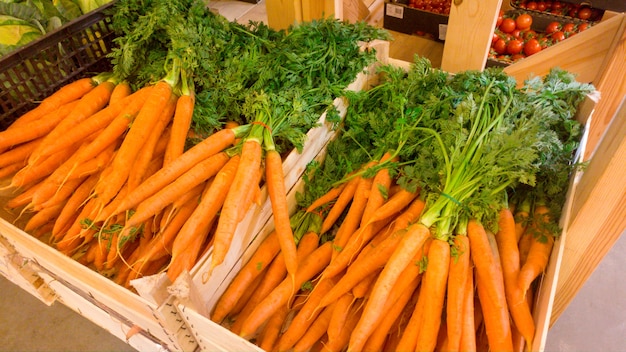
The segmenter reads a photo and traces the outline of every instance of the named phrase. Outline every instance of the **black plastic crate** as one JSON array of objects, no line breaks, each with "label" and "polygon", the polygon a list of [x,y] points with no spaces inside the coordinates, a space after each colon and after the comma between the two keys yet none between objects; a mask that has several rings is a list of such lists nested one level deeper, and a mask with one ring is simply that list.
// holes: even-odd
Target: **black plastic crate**
[{"label": "black plastic crate", "polygon": [[107,55],[111,52],[112,44],[115,34],[112,28],[112,20],[108,10],[116,3],[112,2],[73,20],[56,30],[49,33],[0,59],[0,129],[4,129],[15,119],[34,107],[43,99],[70,82],[110,70],[111,65]]}]

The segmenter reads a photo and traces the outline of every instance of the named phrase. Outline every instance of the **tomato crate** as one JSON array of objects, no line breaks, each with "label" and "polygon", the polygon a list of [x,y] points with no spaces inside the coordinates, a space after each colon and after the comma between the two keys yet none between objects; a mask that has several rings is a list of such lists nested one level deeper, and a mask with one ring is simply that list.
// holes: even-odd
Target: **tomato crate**
[{"label": "tomato crate", "polygon": [[415,2],[404,0],[385,1],[383,24],[383,28],[402,33],[421,36],[425,37],[429,39],[441,42],[445,41],[446,31],[447,32],[449,7],[445,11],[445,7],[441,8],[437,8],[436,12],[430,11],[416,7]]},{"label": "tomato crate", "polygon": [[114,6],[115,0],[91,12],[72,20],[63,26],[20,48],[0,58],[0,80],[2,84],[0,92],[0,128],[3,129],[18,116],[33,108],[38,102],[69,82],[98,73],[108,71],[111,66],[107,55],[111,52],[112,42],[115,37],[109,9]]}]

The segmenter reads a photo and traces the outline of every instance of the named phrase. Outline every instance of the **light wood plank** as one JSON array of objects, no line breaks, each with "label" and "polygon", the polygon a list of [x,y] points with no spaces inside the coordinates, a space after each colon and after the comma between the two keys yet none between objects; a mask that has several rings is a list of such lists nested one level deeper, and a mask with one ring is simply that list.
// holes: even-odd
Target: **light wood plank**
[{"label": "light wood plank", "polygon": [[623,99],[621,108],[612,120],[594,153],[586,170],[580,180],[573,200],[571,221],[564,233],[566,240],[562,258],[552,313],[551,325],[556,321],[606,254],[626,228],[626,168],[626,104]]},{"label": "light wood plank", "polygon": [[441,66],[443,70],[453,73],[465,70],[482,70],[485,66],[491,42],[491,38],[502,2],[502,0],[485,0],[481,1],[459,0],[454,0],[450,12]]},{"label": "light wood plank", "polygon": [[271,28],[280,30],[281,29],[285,29],[294,24],[302,21],[302,0],[265,0],[266,4],[267,18],[268,22],[267,23]]}]

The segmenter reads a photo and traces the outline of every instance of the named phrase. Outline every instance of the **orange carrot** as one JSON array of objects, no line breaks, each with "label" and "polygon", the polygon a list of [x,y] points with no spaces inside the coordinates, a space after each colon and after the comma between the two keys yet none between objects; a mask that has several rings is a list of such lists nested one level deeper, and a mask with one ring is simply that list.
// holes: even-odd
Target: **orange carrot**
[{"label": "orange carrot", "polygon": [[249,139],[243,142],[240,162],[232,184],[226,196],[216,231],[214,235],[213,255],[212,257],[211,270],[222,263],[228,251],[237,226],[240,220],[242,209],[242,204],[246,204],[245,199],[256,181],[256,177],[249,177],[257,172],[261,165],[262,149],[261,143],[255,139]]},{"label": "orange carrot", "polygon": [[517,245],[516,224],[513,215],[509,209],[503,208],[500,212],[498,226],[498,232],[495,237],[500,257],[504,280],[506,297],[511,316],[516,328],[522,335],[530,347],[534,338],[535,328],[534,320],[529,307],[524,297],[524,293],[517,284],[520,268],[519,250]]},{"label": "orange carrot", "polygon": [[285,259],[285,264],[288,272],[292,278],[295,277],[297,266],[296,246],[290,222],[289,206],[287,201],[282,161],[280,154],[274,149],[270,149],[266,151],[265,158],[266,184],[272,208],[276,233],[277,233],[281,248],[281,252]]},{"label": "orange carrot", "polygon": [[26,142],[8,150],[0,154],[0,168],[17,162],[21,162],[25,165],[32,151],[36,149],[43,139],[44,138],[39,138]]},{"label": "orange carrot", "polygon": [[172,125],[172,130],[165,154],[164,164],[168,164],[173,160],[183,154],[186,140],[192,120],[195,102],[195,98],[193,93],[181,95],[178,99]]},{"label": "orange carrot", "polygon": [[315,200],[307,207],[306,212],[312,212],[316,211],[319,207],[325,206],[337,199],[345,188],[348,183],[341,183],[341,184],[328,190],[325,194],[319,197]]},{"label": "orange carrot", "polygon": [[[377,171],[372,181],[371,188],[366,206],[365,206],[361,220],[360,226],[364,226],[370,219],[370,218],[377,210],[381,206],[385,203],[389,194],[389,188],[391,187],[392,181],[389,169],[383,168]],[[382,157],[378,163],[384,163],[393,157],[390,152],[386,152]]]},{"label": "orange carrot", "polygon": [[518,206],[515,211],[515,230],[517,241],[519,242],[521,238],[524,233],[529,221],[529,217],[530,205],[524,202]]},{"label": "orange carrot", "polygon": [[332,277],[347,267],[352,260],[357,256],[359,251],[366,245],[375,233],[373,226],[376,222],[391,218],[395,214],[401,211],[416,197],[416,193],[403,190],[396,194],[384,204],[377,209],[376,213],[372,215],[368,221],[351,235],[341,250],[333,259],[328,268],[324,271],[324,275],[328,277]]},{"label": "orange carrot", "polygon": [[298,271],[296,274],[295,281],[288,277],[266,297],[262,300],[244,321],[239,335],[245,338],[252,336],[265,321],[282,305],[286,304],[291,298],[293,294],[293,287],[299,287],[305,282],[321,272],[330,260],[332,252],[331,243],[326,242],[308,256],[300,263]]},{"label": "orange carrot", "polygon": [[65,228],[73,217],[73,216],[87,199],[97,181],[98,174],[92,175],[87,178],[77,187],[75,191],[68,200],[63,209],[56,219],[52,232],[53,236],[58,236],[61,230]]},{"label": "orange carrot", "polygon": [[118,83],[117,83],[111,94],[109,101],[110,106],[111,105],[115,104],[132,94],[132,89],[130,85],[127,81],[123,81]]},{"label": "orange carrot", "polygon": [[400,336],[397,341],[393,341],[395,346],[394,350],[403,351],[414,351],[416,346],[418,334],[421,328],[423,311],[424,309],[424,299],[420,302],[419,298],[422,294],[422,287],[421,285],[416,289],[416,293],[414,296],[416,301],[411,310],[408,311],[409,317],[406,322],[402,321],[398,325],[403,327],[400,332]]},{"label": "orange carrot", "polygon": [[383,308],[390,289],[396,281],[404,269],[410,262],[413,257],[421,250],[423,244],[430,235],[429,229],[418,223],[408,227],[396,249],[385,266],[374,286],[368,300],[361,317],[350,338],[349,349],[354,351],[361,350],[367,339],[376,327],[378,322],[383,314],[382,307]]},{"label": "orange carrot", "polygon": [[[168,274],[171,280],[175,279],[182,270],[191,270],[190,265],[193,265],[200,253],[202,243],[207,236],[212,223],[218,218],[218,213],[223,205],[228,191],[233,181],[233,177],[239,165],[239,156],[235,155],[229,160],[224,165],[207,187],[196,209],[190,216],[181,229],[173,243],[172,252],[172,259]],[[179,256],[185,252],[188,262],[179,262]]]},{"label": "orange carrot", "polygon": [[[367,201],[373,180],[372,178],[367,178],[359,177],[359,181],[351,204],[347,214],[337,232],[334,239],[334,250],[336,251],[333,255],[333,257],[338,256],[348,242],[350,236],[358,229]],[[332,273],[334,274],[339,273],[340,269]],[[331,275],[330,270],[327,275]]]},{"label": "orange carrot", "polygon": [[40,181],[54,172],[67,159],[74,153],[70,150],[63,150],[48,157],[43,161],[34,165],[28,165],[16,173],[11,180],[11,185],[15,187],[22,187],[34,182]]},{"label": "orange carrot", "polygon": [[353,198],[360,179],[359,177],[354,177],[345,183],[345,187],[328,213],[324,218],[320,234],[326,233],[331,228]]},{"label": "orange carrot", "polygon": [[177,199],[182,192],[197,186],[217,174],[222,167],[227,163],[229,159],[226,153],[221,152],[196,165],[179,177],[173,182],[166,186],[150,197],[138,204],[135,212],[128,220],[125,227],[131,227],[139,225],[162,210]]},{"label": "orange carrot", "polygon": [[82,97],[78,102],[74,109],[66,116],[45,136],[43,141],[39,148],[32,153],[29,159],[29,164],[33,164],[43,156],[40,151],[48,145],[55,141],[64,137],[66,132],[77,125],[84,120],[102,110],[109,101],[112,92],[115,87],[114,82],[106,81],[99,84],[93,89]]},{"label": "orange carrot", "polygon": [[386,312],[380,321],[377,327],[369,337],[363,347],[363,351],[382,351],[387,336],[390,332],[393,325],[406,307],[414,293],[421,280],[422,276],[417,276],[408,283],[406,289],[399,292],[394,291],[397,297],[395,300],[389,300],[385,309]]},{"label": "orange carrot", "polygon": [[219,152],[231,145],[235,137],[233,130],[227,129],[218,131],[190,149],[178,158],[149,177],[123,199],[113,213],[116,214],[129,210],[173,181],[190,169],[198,163]]},{"label": "orange carrot", "polygon": [[13,127],[0,132],[0,150],[4,150],[35,139],[45,136],[78,105],[78,101],[72,101],[60,106],[47,114],[46,118],[41,121],[34,121],[29,123],[25,123],[18,126],[13,125]]},{"label": "orange carrot", "polygon": [[312,291],[309,295],[304,305],[298,312],[280,338],[277,344],[277,350],[282,351],[291,349],[300,338],[305,334],[307,330],[318,316],[322,310],[317,308],[320,301],[325,295],[335,284],[335,278],[331,279],[322,279],[317,283]]},{"label": "orange carrot", "polygon": [[63,86],[51,95],[42,100],[40,104],[23,115],[18,118],[9,128],[21,127],[25,124],[33,122],[57,109],[61,106],[79,99],[94,88],[96,84],[92,78],[82,78]]},{"label": "orange carrot", "polygon": [[518,284],[524,293],[528,290],[533,281],[542,274],[547,266],[555,240],[553,235],[551,235],[546,227],[550,220],[549,209],[544,205],[538,205],[534,212],[535,222],[530,226],[534,229],[531,230],[532,238],[528,253],[526,260],[520,270],[518,278]]},{"label": "orange carrot", "polygon": [[468,224],[467,232],[470,242],[470,251],[476,272],[476,281],[486,329],[489,342],[490,349],[501,351],[512,351],[512,340],[508,308],[506,302],[503,274],[497,255],[483,226],[475,220],[471,219]]},{"label": "orange carrot", "polygon": [[1,179],[15,175],[18,171],[22,169],[24,166],[25,161],[20,161],[1,167],[0,168],[0,179]]},{"label": "orange carrot", "polygon": [[330,323],[333,311],[333,305],[325,307],[318,316],[317,316],[303,335],[294,346],[293,349],[294,352],[300,352],[309,351],[311,348],[318,341],[326,334],[328,327]]},{"label": "orange carrot", "polygon": [[446,315],[447,335],[448,341],[447,348],[450,350],[459,350],[462,336],[464,318],[464,311],[467,276],[471,275],[469,240],[465,234],[457,234],[454,238],[453,248],[455,255],[451,256],[450,261],[446,305]]},{"label": "orange carrot", "polygon": [[29,220],[24,227],[24,231],[30,232],[46,224],[58,216],[62,209],[65,203],[61,201],[60,203],[50,206],[39,211],[34,214]]},{"label": "orange carrot", "polygon": [[176,94],[171,94],[169,100],[154,123],[151,127],[152,129],[150,133],[147,137],[141,150],[138,154],[133,164],[133,170],[128,177],[129,189],[132,190],[136,188],[144,179],[146,169],[153,157],[157,145],[160,139],[169,140],[169,132],[166,128],[172,120],[175,110],[178,97]]},{"label": "orange carrot", "polygon": [[172,88],[166,81],[159,81],[153,88],[148,98],[134,120],[112,162],[110,167],[116,171],[97,185],[95,191],[103,204],[107,204],[119,191],[128,178],[132,166],[136,158],[138,152],[144,144],[152,128],[169,100],[172,93]]},{"label": "orange carrot", "polygon": [[349,293],[342,296],[336,303],[333,308],[333,312],[327,331],[328,340],[324,345],[322,351],[343,351],[349,340],[351,331],[357,323],[362,305],[360,300],[357,300]]},{"label": "orange carrot", "polygon": [[475,306],[474,285],[473,268],[467,277],[467,281],[465,287],[463,314],[463,322],[462,333],[459,350],[465,352],[476,351],[476,334],[474,306]]},{"label": "orange carrot", "polygon": [[435,238],[432,242],[428,254],[428,262],[422,283],[423,287],[418,302],[424,300],[422,316],[422,321],[416,342],[416,351],[433,351],[437,344],[438,335],[441,327],[441,319],[443,311],[447,281],[449,274],[450,256],[450,246],[448,242],[440,239]]},{"label": "orange carrot", "polygon": [[246,288],[250,286],[252,281],[259,276],[262,271],[266,269],[269,264],[280,251],[280,247],[276,237],[275,231],[272,231],[262,242],[247,263],[239,271],[222,295],[216,304],[211,316],[211,320],[219,323],[227,316],[236,304],[239,299],[244,295]]}]

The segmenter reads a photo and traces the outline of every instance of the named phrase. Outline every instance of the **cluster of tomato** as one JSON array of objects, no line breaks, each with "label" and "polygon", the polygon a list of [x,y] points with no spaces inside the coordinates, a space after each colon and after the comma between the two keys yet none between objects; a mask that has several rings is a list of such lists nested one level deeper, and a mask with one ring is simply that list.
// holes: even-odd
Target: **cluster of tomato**
[{"label": "cluster of tomato", "polygon": [[548,47],[588,28],[589,22],[582,22],[578,23],[553,21],[549,23],[543,31],[537,31],[531,28],[533,21],[532,15],[526,13],[522,13],[515,16],[505,15],[502,11],[498,18],[492,39],[489,57],[501,61],[512,62],[534,54]]},{"label": "cluster of tomato", "polygon": [[409,0],[408,6],[412,8],[420,9],[421,10],[444,15],[449,15],[451,6],[451,0]]},{"label": "cluster of tomato", "polygon": [[544,12],[547,13],[560,16],[567,16],[588,21],[599,21],[604,11],[599,9],[593,8],[585,4],[578,4],[555,0],[517,0],[515,4],[516,8],[532,11]]}]

